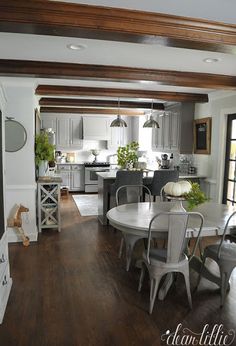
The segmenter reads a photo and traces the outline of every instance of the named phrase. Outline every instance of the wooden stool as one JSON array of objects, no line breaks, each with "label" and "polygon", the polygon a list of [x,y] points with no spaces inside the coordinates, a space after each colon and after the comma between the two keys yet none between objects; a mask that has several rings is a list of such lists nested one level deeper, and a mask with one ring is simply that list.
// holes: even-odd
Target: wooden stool
[{"label": "wooden stool", "polygon": [[69,196],[69,188],[67,187],[61,187],[61,197],[64,198],[68,198]]}]

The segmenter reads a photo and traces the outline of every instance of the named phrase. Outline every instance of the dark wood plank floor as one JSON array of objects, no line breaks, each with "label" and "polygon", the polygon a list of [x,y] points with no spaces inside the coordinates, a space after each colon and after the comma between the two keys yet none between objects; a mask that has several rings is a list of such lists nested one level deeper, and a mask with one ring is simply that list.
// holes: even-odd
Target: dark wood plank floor
[{"label": "dark wood plank floor", "polygon": [[[166,345],[161,340],[161,335],[165,333],[167,329],[173,331],[179,323],[197,333],[201,331],[205,323],[212,325],[223,323],[225,329],[236,328],[236,275],[232,277],[231,290],[227,297],[225,305],[221,310],[219,292],[215,285],[203,279],[198,291],[193,294],[193,311],[189,310],[182,278],[178,278],[176,284],[172,287],[164,302],[156,301],[152,316],[148,315],[149,293],[149,285],[147,277],[142,292],[137,292],[139,270],[133,266],[129,272],[125,272],[124,259],[120,260],[117,255],[119,246],[120,234],[111,229],[101,226],[95,217],[81,217],[70,195],[68,200],[63,200],[62,211],[62,230],[60,234],[55,231],[44,231],[39,237],[39,241],[25,248],[20,244],[10,244],[10,260],[13,285],[3,324],[0,327],[0,346],[55,346],[67,346],[146,345]],[[191,279],[193,289],[196,282],[197,276],[192,272]],[[142,244],[137,244],[136,257],[141,250]]]}]

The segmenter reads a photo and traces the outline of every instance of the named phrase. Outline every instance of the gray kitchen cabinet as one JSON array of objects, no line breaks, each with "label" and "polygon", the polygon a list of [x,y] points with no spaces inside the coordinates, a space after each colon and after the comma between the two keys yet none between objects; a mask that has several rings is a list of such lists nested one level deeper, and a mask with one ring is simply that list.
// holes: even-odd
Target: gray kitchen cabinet
[{"label": "gray kitchen cabinet", "polygon": [[164,133],[163,129],[164,125],[164,117],[160,115],[155,115],[154,118],[158,123],[160,127],[160,128],[155,129],[157,128],[152,129],[152,149],[158,151],[163,151],[164,147],[163,142]]},{"label": "gray kitchen cabinet", "polygon": [[[41,118],[41,128],[47,129],[51,128],[55,133],[56,135],[57,131],[57,120],[55,116],[48,116],[48,115],[46,116],[42,115]],[[57,136],[55,136],[55,141],[57,145]]]},{"label": "gray kitchen cabinet", "polygon": [[60,148],[65,148],[69,147],[70,143],[70,134],[69,129],[70,131],[70,123],[68,118],[57,118],[57,131],[56,135],[57,139],[57,147]]},{"label": "gray kitchen cabinet", "polygon": [[67,118],[57,118],[57,148],[61,149],[65,148],[72,149],[78,149],[82,148],[82,120],[81,116],[77,116],[73,117],[71,116]]},{"label": "gray kitchen cabinet", "polygon": [[110,136],[110,138],[107,145],[107,148],[111,150],[117,150],[119,146],[124,146],[131,141],[131,134],[130,136],[131,128],[131,122],[129,118],[127,117],[122,117],[122,119],[126,121],[127,125],[127,127],[110,127],[111,122],[115,119],[112,116],[110,120],[109,118]]},{"label": "gray kitchen cabinet", "polygon": [[62,179],[62,186],[66,186],[71,191],[84,191],[84,165],[82,164],[57,164],[57,169],[58,173]]},{"label": "gray kitchen cabinet", "polygon": [[156,151],[165,152],[174,152],[178,151],[183,154],[191,154],[193,149],[193,128],[194,108],[194,104],[190,103],[184,103],[182,104],[177,104],[167,107],[164,116],[157,115],[154,119],[158,121],[160,128],[152,130],[152,149]]},{"label": "gray kitchen cabinet", "polygon": [[83,144],[82,137],[82,116],[73,115],[47,115],[45,114],[41,116],[41,127],[46,128],[51,128],[55,131],[56,135],[56,148],[61,150],[66,149],[81,149]]}]

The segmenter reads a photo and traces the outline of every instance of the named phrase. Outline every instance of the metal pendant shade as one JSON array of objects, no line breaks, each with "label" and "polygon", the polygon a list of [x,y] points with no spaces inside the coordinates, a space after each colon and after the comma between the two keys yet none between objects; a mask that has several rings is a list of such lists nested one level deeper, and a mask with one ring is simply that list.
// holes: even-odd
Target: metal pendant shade
[{"label": "metal pendant shade", "polygon": [[127,123],[122,119],[121,120],[120,111],[120,101],[118,98],[118,114],[116,119],[112,121],[111,125],[109,126],[112,127],[127,127]]},{"label": "metal pendant shade", "polygon": [[154,120],[152,114],[149,119],[143,124],[143,128],[160,128],[160,127],[157,121]]},{"label": "metal pendant shade", "polygon": [[122,119],[121,118],[119,114],[118,114],[116,119],[112,121],[111,125],[109,126],[112,127],[127,127],[127,123]]},{"label": "metal pendant shade", "polygon": [[153,115],[153,100],[152,102],[152,106],[150,118],[146,121],[145,122],[143,125],[143,128],[160,128],[160,127],[157,121],[155,120],[154,119],[152,113]]}]

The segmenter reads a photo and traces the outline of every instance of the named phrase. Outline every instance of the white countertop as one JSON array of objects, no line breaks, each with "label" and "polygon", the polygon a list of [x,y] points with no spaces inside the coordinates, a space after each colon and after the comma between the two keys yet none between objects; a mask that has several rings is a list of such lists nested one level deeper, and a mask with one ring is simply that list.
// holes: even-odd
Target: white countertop
[{"label": "white countertop", "polygon": [[[98,176],[103,178],[104,179],[111,179],[116,177],[116,174],[117,170],[111,170],[108,172],[97,172],[97,174]],[[194,174],[181,174],[180,172],[179,178],[184,179],[202,179],[206,178],[206,176]],[[144,172],[144,177],[153,177],[153,175],[154,171],[150,171],[147,173]]]},{"label": "white countertop", "polygon": [[64,163],[60,162],[56,162],[57,165],[82,165],[85,163],[81,161],[82,162],[72,162],[74,163],[70,162],[66,162]]}]

